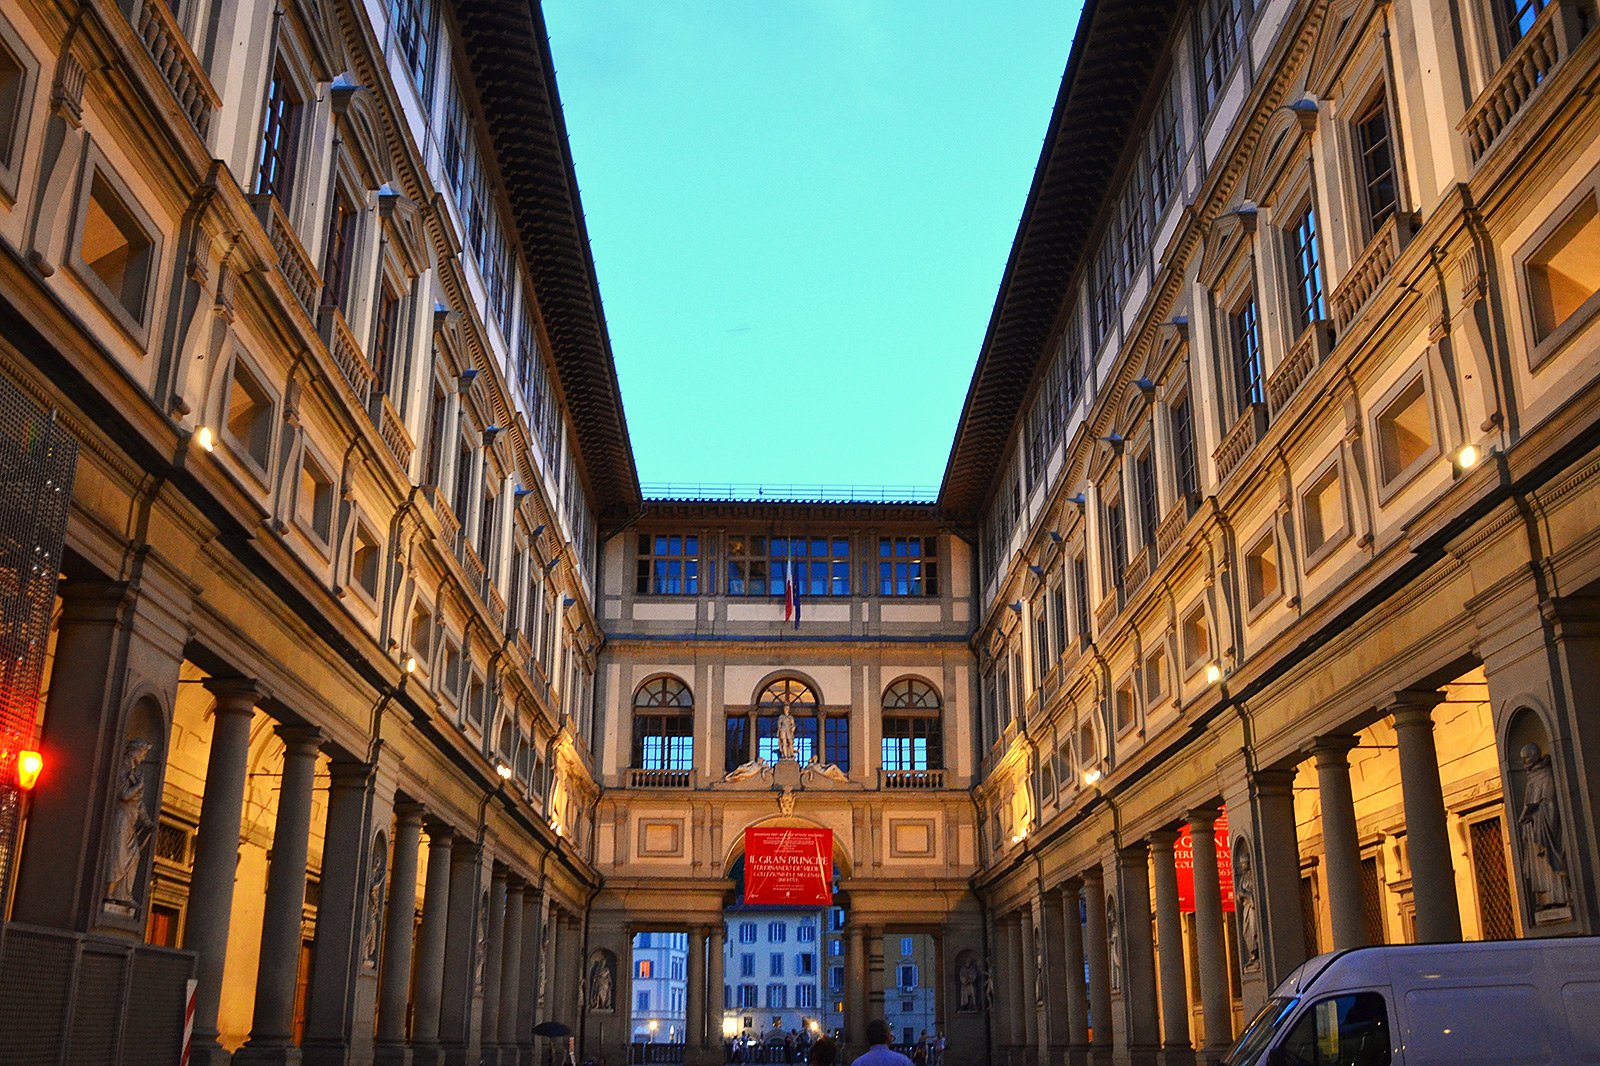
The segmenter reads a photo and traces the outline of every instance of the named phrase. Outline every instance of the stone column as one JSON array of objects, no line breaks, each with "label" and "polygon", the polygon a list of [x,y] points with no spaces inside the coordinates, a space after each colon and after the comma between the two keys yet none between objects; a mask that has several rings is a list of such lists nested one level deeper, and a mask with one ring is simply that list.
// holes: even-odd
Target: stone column
[{"label": "stone column", "polygon": [[[717,1048],[718,1062],[722,1061],[722,1039],[723,985],[728,980],[724,971],[726,946],[723,942],[723,922],[710,926],[710,938],[706,951],[706,1047]],[[827,981],[827,956],[822,955],[822,946],[827,940],[826,931],[818,935],[818,967],[822,972],[822,980]],[[824,992],[828,986],[824,983]]]},{"label": "stone column", "polygon": [[1089,973],[1089,1023],[1092,1036],[1090,1047],[1092,1061],[1098,1064],[1109,1063],[1112,1051],[1113,1033],[1110,982],[1110,962],[1103,872],[1098,865],[1085,870],[1081,895],[1086,917],[1085,942]]},{"label": "stone column", "polygon": [[404,1048],[406,1041],[406,1024],[414,943],[414,922],[418,858],[424,808],[420,804],[407,802],[397,806],[384,931],[376,1055],[379,1062],[396,1061],[393,1052]]},{"label": "stone column", "polygon": [[867,966],[864,928],[852,919],[846,930],[847,949],[846,986],[846,1041],[851,1048],[861,1048],[867,1019]]},{"label": "stone column", "polygon": [[[516,1040],[520,1014],[521,956],[523,947],[524,897],[528,885],[521,878],[513,876],[507,882],[501,961],[500,996],[496,1053],[493,1061],[504,1066],[512,1066],[517,1060]],[[486,1031],[485,1041],[491,1037]]]},{"label": "stone column", "polygon": [[1266,984],[1269,993],[1305,959],[1304,917],[1301,904],[1300,859],[1292,785],[1296,776],[1293,766],[1258,770],[1251,779],[1257,818],[1258,883]]},{"label": "stone column", "polygon": [[1224,1051],[1231,1045],[1232,1027],[1226,948],[1214,824],[1220,812],[1217,808],[1192,809],[1188,814],[1193,858],[1193,870],[1199,978],[1205,1035],[1205,1049],[1208,1053]]},{"label": "stone column", "polygon": [[509,872],[506,867],[496,864],[492,872],[487,927],[487,941],[484,946],[485,956],[482,967],[483,981],[479,1039],[480,1050],[488,1048],[497,1040],[499,1030],[500,988],[502,975]]},{"label": "stone column", "polygon": [[451,844],[449,906],[444,956],[444,990],[440,1010],[439,1040],[445,1062],[451,1066],[467,1066],[475,1056],[469,1056],[468,1045],[472,1038],[473,1006],[481,991],[478,966],[481,949],[479,927],[480,916],[487,922],[487,902],[480,904],[481,876],[481,845],[474,839],[458,835]]},{"label": "stone column", "polygon": [[685,1028],[684,1041],[686,1052],[701,1052],[712,1043],[706,1024],[707,1004],[710,994],[707,983],[706,946],[708,935],[706,927],[696,926],[689,930],[687,939]]},{"label": "stone column", "polygon": [[1035,936],[1031,907],[1025,907],[1018,915],[1016,925],[1018,935],[1014,942],[1017,952],[1014,971],[1016,975],[1016,998],[1022,1025],[1020,1036],[1025,1051],[1024,1059],[1030,1057],[1030,1053],[1039,1048],[1039,1005]]},{"label": "stone column", "polygon": [[887,990],[890,983],[884,929],[881,925],[870,925],[866,930],[867,965],[868,977],[867,984],[869,1000],[868,1005],[869,1017],[884,1018],[886,1013]]},{"label": "stone column", "polygon": [[1084,1066],[1088,1059],[1089,1045],[1089,1014],[1088,991],[1085,979],[1085,960],[1081,894],[1084,885],[1078,881],[1070,881],[1064,886],[1062,898],[1063,914],[1066,1021],[1067,1025],[1067,1066]]},{"label": "stone column", "polygon": [[429,845],[422,919],[418,937],[417,981],[412,1031],[413,1061],[420,1066],[433,1066],[442,1060],[440,1046],[440,1030],[455,831],[446,823],[429,817],[426,823]]},{"label": "stone column", "polygon": [[1162,1021],[1162,1062],[1168,1066],[1194,1066],[1196,1060],[1189,1032],[1189,1001],[1174,847],[1178,835],[1175,830],[1165,829],[1152,834],[1149,841],[1153,867],[1160,970],[1160,997]]},{"label": "stone column", "polygon": [[[1066,938],[1063,923],[1066,912],[1060,899],[1050,895],[1039,900],[1040,935],[1042,951],[1044,993],[1044,1027],[1041,1040],[1041,1051],[1048,1056],[1047,1061],[1054,1066],[1060,1066],[1066,1061],[1069,1040],[1068,977],[1063,948]],[[1081,958],[1078,973],[1081,980]]]},{"label": "stone column", "polygon": [[1143,841],[1118,850],[1118,858],[1126,963],[1123,1001],[1127,1027],[1126,1038],[1131,1063],[1154,1064],[1158,1045],[1157,991],[1151,930],[1151,902],[1149,876],[1149,848]]},{"label": "stone column", "polygon": [[[312,969],[306,1005],[306,1021],[302,1052],[307,1066],[342,1066],[353,1054],[360,1055],[371,1042],[373,1031],[371,988],[376,976],[366,934],[377,932],[378,914],[369,915],[375,878],[381,893],[384,869],[373,866],[373,805],[376,799],[374,766],[349,759],[336,759],[332,764],[325,830],[324,855]],[[381,823],[388,824],[388,803],[385,799]],[[361,981],[366,980],[365,998],[358,1002]]]},{"label": "stone column", "polygon": [[1349,752],[1360,743],[1354,736],[1331,735],[1317,738],[1311,749],[1318,775],[1327,891],[1331,913],[1334,948],[1342,950],[1367,945],[1363,915],[1359,848],[1349,770]]},{"label": "stone column", "polygon": [[518,1055],[518,1066],[534,1066],[534,1040],[531,1029],[539,1020],[539,989],[542,955],[545,936],[543,922],[545,904],[542,884],[529,885],[523,901],[523,942],[521,953],[519,1005],[515,1033]]},{"label": "stone column", "polygon": [[309,727],[278,725],[275,731],[284,744],[282,771],[265,894],[252,1025],[248,1041],[233,1057],[236,1064],[298,1063],[300,1058],[293,1034],[295,990],[300,953],[313,787],[321,733]]},{"label": "stone column", "polygon": [[1441,699],[1439,691],[1399,692],[1391,707],[1398,746],[1409,861],[1412,879],[1416,934],[1418,942],[1454,942],[1463,937],[1439,764],[1433,733],[1432,709]]},{"label": "stone column", "polygon": [[249,754],[249,735],[257,692],[252,681],[214,679],[206,683],[216,700],[185,927],[184,948],[197,952],[196,971],[197,981],[191,1059],[194,1066],[224,1066],[231,1058],[218,1044],[217,1020],[229,932]]}]

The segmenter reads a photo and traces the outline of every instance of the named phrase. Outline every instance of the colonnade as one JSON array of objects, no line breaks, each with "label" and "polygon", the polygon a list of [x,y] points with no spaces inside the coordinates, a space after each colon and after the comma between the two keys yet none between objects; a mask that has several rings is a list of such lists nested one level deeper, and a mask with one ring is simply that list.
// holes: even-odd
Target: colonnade
[{"label": "colonnade", "polygon": [[[1227,924],[1239,920],[1224,909],[1216,825],[1223,812],[1220,796],[1185,810],[1180,817],[1135,833],[1110,834],[1088,863],[1046,890],[1035,889],[995,919],[992,931],[997,992],[992,1020],[1000,1059],[1014,1066],[1127,1062],[1186,1066],[1224,1052],[1234,1040],[1238,951],[1260,959],[1260,990],[1244,1002],[1245,1014],[1307,956],[1293,788],[1297,764],[1309,756],[1321,805],[1324,879],[1336,950],[1368,943],[1350,758],[1359,741],[1354,731],[1318,735],[1285,761],[1245,773],[1238,821],[1257,838],[1249,856],[1260,875],[1248,889],[1258,925],[1235,929],[1233,954]],[[1396,736],[1418,942],[1460,940],[1462,929],[1432,717],[1440,691],[1401,691],[1376,712],[1392,718]],[[1193,915],[1191,957],[1186,958],[1176,848],[1184,824],[1192,851]],[[1191,1038],[1191,1018],[1198,1018],[1198,1045]]]}]

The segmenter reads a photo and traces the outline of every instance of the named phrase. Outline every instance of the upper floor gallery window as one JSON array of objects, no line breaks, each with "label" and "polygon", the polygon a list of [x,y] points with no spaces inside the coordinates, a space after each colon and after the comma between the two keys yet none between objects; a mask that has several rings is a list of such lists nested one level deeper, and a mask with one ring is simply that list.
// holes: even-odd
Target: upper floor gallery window
[{"label": "upper floor gallery window", "polygon": [[1198,9],[1196,32],[1200,52],[1201,112],[1209,112],[1214,105],[1234,61],[1243,32],[1243,0],[1206,0]]},{"label": "upper floor gallery window", "polygon": [[1294,329],[1297,334],[1308,326],[1327,317],[1323,287],[1320,243],[1317,233],[1317,222],[1314,207],[1309,203],[1297,217],[1289,234],[1289,247],[1295,318]]},{"label": "upper floor gallery window", "polygon": [[1533,312],[1535,340],[1541,343],[1572,318],[1600,292],[1600,219],[1594,194],[1587,195],[1528,258],[1526,271]]},{"label": "upper floor gallery window", "polygon": [[1540,15],[1548,5],[1549,0],[1495,0],[1495,8],[1504,50],[1508,52],[1530,31]]},{"label": "upper floor gallery window", "polygon": [[908,677],[894,683],[884,692],[883,704],[882,769],[892,771],[942,769],[942,741],[941,706],[938,694],[928,683]]},{"label": "upper floor gallery window", "polygon": [[693,698],[689,689],[677,678],[663,677],[648,682],[639,689],[634,699],[633,767],[643,769],[668,770],[689,770],[693,768]]},{"label": "upper floor gallery window", "polygon": [[1384,98],[1381,91],[1355,121],[1356,144],[1360,155],[1360,178],[1362,185],[1362,204],[1368,225],[1368,237],[1373,236],[1396,211],[1398,198],[1390,123]]},{"label": "upper floor gallery window", "polygon": [[290,202],[301,112],[301,102],[284,63],[281,59],[275,63],[267,86],[254,189],[257,194],[275,196],[286,209]]},{"label": "upper floor gallery window", "polygon": [[343,311],[345,307],[354,251],[357,210],[349,196],[341,189],[335,189],[330,209],[324,255],[323,274],[324,278],[323,305]]},{"label": "upper floor gallery window", "polygon": [[425,102],[428,98],[431,81],[434,35],[434,14],[431,0],[390,0],[389,7],[395,42],[403,57],[416,89]]},{"label": "upper floor gallery window", "polygon": [[785,591],[785,583],[791,573],[801,594],[807,596],[846,596],[850,594],[850,543],[845,537],[777,537],[733,535],[728,538],[728,569],[727,594],[739,596],[782,596]]},{"label": "upper floor gallery window", "polygon": [[695,595],[699,593],[700,560],[697,535],[640,534],[638,538],[638,553],[636,583],[636,593],[642,595]]},{"label": "upper floor gallery window", "polygon": [[894,596],[938,595],[938,581],[937,536],[923,537],[881,537],[879,543],[879,595]]},{"label": "upper floor gallery window", "polygon": [[1263,368],[1259,322],[1255,299],[1252,293],[1228,315],[1231,348],[1234,362],[1236,397],[1239,416],[1252,405],[1263,403],[1265,398]]},{"label": "upper floor gallery window", "polygon": [[1174,464],[1178,494],[1191,510],[1198,500],[1199,486],[1192,402],[1189,392],[1185,392],[1183,396],[1170,407],[1170,423]]}]

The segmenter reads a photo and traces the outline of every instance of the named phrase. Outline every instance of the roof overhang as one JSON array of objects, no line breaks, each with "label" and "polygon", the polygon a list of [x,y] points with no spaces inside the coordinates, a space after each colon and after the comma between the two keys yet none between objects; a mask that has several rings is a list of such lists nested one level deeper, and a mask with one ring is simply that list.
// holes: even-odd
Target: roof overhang
[{"label": "roof overhang", "polygon": [[1181,0],[1086,0],[1033,180],[957,428],[939,495],[940,512],[953,522],[972,526],[999,485],[999,473],[1017,417],[1039,368],[1071,282],[1086,251],[1152,79],[1164,55]]}]

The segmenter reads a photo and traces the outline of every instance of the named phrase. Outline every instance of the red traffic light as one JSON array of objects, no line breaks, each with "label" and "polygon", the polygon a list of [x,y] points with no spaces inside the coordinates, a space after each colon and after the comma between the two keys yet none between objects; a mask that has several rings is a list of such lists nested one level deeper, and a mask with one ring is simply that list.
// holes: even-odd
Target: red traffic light
[{"label": "red traffic light", "polygon": [[37,783],[43,767],[43,758],[41,752],[34,750],[23,750],[18,752],[16,766],[17,787],[25,791],[32,790]]}]

